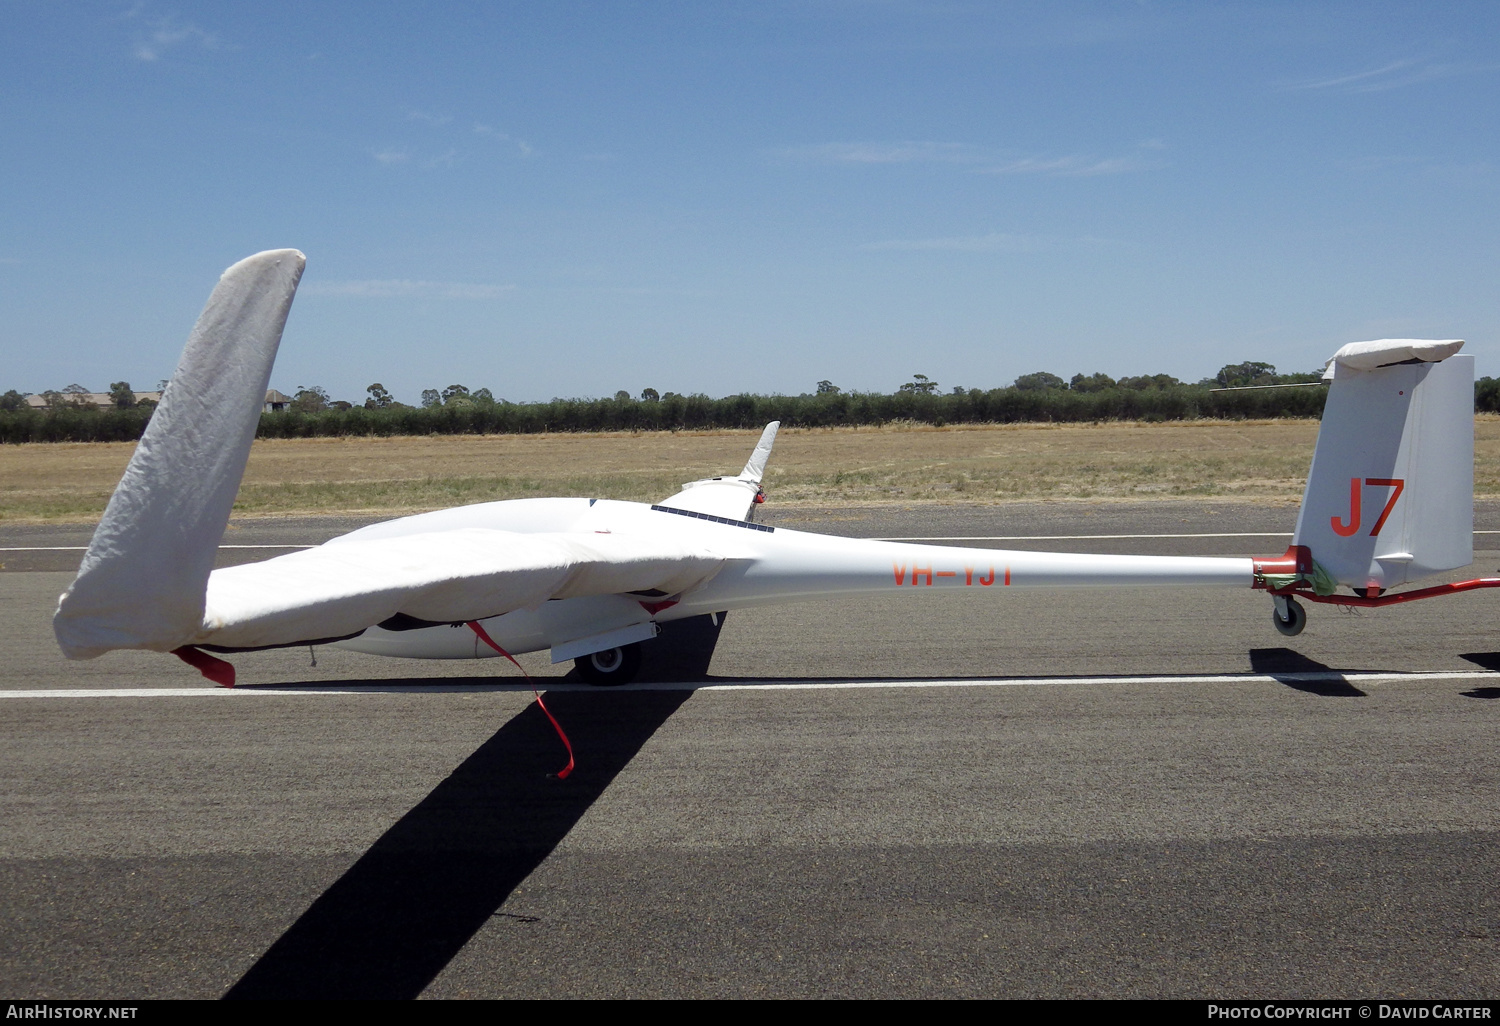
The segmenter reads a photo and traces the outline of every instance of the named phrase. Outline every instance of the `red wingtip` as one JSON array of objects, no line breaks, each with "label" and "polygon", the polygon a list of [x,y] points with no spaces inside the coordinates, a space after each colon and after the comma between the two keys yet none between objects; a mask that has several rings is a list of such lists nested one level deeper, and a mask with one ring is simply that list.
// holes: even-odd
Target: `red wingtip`
[{"label": "red wingtip", "polygon": [[233,688],[235,684],[235,669],[233,665],[192,646],[182,646],[172,651],[173,654],[195,668],[207,679],[225,688]]}]

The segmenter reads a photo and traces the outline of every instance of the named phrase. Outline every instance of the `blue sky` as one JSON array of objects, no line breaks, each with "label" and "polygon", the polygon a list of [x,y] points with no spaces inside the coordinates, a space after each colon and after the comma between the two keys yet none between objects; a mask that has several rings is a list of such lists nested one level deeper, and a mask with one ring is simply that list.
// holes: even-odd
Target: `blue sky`
[{"label": "blue sky", "polygon": [[979,3],[851,0],[745,3],[200,4],[0,1],[0,387],[30,391],[126,379],[142,390],[167,375],[219,271],[250,252],[293,245],[309,257],[272,383],[286,392],[313,383],[356,402],[377,379],[408,403],[423,389],[461,383],[516,401],[631,391],[801,393],[827,378],[848,389],[892,390],[920,371],[948,387],[997,387],[1026,372],[1170,373],[1193,381],[1241,359],[1310,370],[1345,342],[1377,337],[1465,337],[1482,373],[1500,376],[1500,4]]}]

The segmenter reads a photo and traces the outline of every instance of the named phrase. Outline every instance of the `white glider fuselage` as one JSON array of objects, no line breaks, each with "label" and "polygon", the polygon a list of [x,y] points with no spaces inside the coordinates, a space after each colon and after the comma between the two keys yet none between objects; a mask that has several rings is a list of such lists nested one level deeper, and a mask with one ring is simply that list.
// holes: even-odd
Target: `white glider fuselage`
[{"label": "white glider fuselage", "polygon": [[[600,535],[646,538],[667,537],[694,550],[711,552],[723,561],[709,577],[679,594],[596,595],[554,600],[479,621],[493,639],[512,654],[552,648],[555,662],[610,646],[653,637],[656,624],[703,614],[792,601],[893,591],[912,595],[954,591],[996,594],[1015,587],[1206,586],[1249,588],[1253,582],[1254,562],[1247,558],[1098,555],[937,546],[819,535],[633,502],[578,499],[530,499],[477,504],[378,524],[327,543],[395,538],[403,535],[471,529],[576,537],[585,542]],[[471,632],[442,625],[405,630],[369,629],[358,637],[335,643],[340,647],[373,654],[413,658],[491,657],[497,654]]]}]

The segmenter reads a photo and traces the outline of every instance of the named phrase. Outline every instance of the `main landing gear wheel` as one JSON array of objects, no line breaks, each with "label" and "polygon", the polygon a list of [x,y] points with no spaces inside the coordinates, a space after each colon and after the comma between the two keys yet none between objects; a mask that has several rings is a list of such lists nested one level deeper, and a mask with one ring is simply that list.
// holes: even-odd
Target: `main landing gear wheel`
[{"label": "main landing gear wheel", "polygon": [[[1287,596],[1284,600],[1287,616],[1283,618],[1280,608],[1273,608],[1273,624],[1280,633],[1289,637],[1295,636],[1301,633],[1307,624],[1307,613],[1300,603],[1294,598]],[[1277,601],[1276,606],[1280,606],[1281,602]]]},{"label": "main landing gear wheel", "polygon": [[606,650],[581,657],[574,661],[576,669],[585,682],[595,686],[614,686],[626,684],[633,680],[640,668],[642,657],[640,642],[636,642],[621,647]]}]

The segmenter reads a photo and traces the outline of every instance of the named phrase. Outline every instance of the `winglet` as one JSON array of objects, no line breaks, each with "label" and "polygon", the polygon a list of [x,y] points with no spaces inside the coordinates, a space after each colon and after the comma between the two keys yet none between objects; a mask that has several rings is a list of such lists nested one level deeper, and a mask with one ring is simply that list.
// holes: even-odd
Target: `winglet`
[{"label": "winglet", "polygon": [[740,475],[739,479],[760,484],[780,425],[780,421],[773,421],[766,426],[756,447]]},{"label": "winglet", "polygon": [[208,577],[239,486],[259,420],[274,358],[306,258],[295,249],[257,253],[225,271],[192,331],[176,371],[105,511],[75,580],[60,600],[53,629],[67,658],[92,658],[112,649],[146,649],[169,652],[188,642],[201,629]]}]

